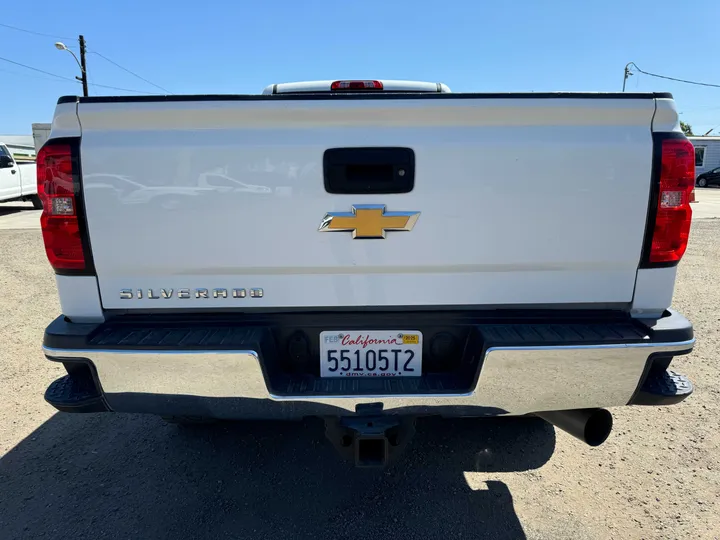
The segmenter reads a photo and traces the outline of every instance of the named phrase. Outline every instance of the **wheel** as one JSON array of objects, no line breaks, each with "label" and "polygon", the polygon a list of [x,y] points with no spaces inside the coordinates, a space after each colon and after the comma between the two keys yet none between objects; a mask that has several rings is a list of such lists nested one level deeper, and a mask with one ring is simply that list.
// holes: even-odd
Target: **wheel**
[{"label": "wheel", "polygon": [[162,418],[166,423],[171,424],[182,426],[193,426],[208,425],[213,424],[217,422],[217,420],[212,418],[207,417],[191,416],[184,416],[180,415],[178,416],[162,416]]},{"label": "wheel", "polygon": [[707,179],[705,178],[698,178],[697,181],[697,186],[700,187],[707,187]]},{"label": "wheel", "polygon": [[42,210],[43,208],[42,202],[39,197],[38,195],[33,195],[29,198],[32,203],[34,209],[37,209]]}]

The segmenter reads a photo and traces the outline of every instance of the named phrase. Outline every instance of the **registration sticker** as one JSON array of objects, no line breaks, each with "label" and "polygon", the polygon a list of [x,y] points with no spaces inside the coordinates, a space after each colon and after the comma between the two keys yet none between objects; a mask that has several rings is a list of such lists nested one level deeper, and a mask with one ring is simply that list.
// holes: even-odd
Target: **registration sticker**
[{"label": "registration sticker", "polygon": [[403,334],[402,337],[403,344],[419,344],[420,342],[420,336],[417,334]]}]

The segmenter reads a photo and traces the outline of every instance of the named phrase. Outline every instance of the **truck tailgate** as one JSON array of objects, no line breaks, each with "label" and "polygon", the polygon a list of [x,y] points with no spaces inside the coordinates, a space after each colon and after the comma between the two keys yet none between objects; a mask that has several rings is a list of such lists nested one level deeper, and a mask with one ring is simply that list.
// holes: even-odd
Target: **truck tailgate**
[{"label": "truck tailgate", "polygon": [[[487,97],[452,94],[429,98],[395,96],[391,99],[369,98],[234,97],[155,101],[80,102],[77,111],[82,128],[81,159],[88,231],[104,309],[253,308],[348,306],[485,306],[631,303],[645,231],[651,176],[652,146],[651,125],[656,103],[652,97],[628,99],[604,97]],[[324,186],[323,157],[327,148],[400,147],[415,151],[414,187],[410,192],[389,194],[330,194]],[[354,205],[385,205],[387,212],[420,212],[412,231],[389,231],[384,239],[353,239],[351,232],[320,233],[320,224],[327,212],[350,212]]]}]

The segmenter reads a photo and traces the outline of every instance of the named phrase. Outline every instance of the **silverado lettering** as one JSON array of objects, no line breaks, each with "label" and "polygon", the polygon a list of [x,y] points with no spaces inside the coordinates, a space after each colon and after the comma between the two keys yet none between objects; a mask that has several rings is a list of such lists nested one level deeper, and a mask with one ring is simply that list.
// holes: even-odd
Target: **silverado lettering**
[{"label": "silverado lettering", "polygon": [[[223,288],[208,289],[204,288],[188,289],[190,288],[181,288],[177,290],[177,298],[185,299],[194,298],[204,299],[211,298],[245,298],[248,296],[248,290],[240,288],[227,289]],[[174,289],[153,289],[151,288],[146,290],[146,294],[145,298],[154,300],[157,299],[172,299],[174,294]],[[144,289],[122,289],[120,292],[120,298],[124,300],[143,299]],[[263,289],[259,288],[250,288],[249,293],[250,298],[260,298],[264,296]]]}]

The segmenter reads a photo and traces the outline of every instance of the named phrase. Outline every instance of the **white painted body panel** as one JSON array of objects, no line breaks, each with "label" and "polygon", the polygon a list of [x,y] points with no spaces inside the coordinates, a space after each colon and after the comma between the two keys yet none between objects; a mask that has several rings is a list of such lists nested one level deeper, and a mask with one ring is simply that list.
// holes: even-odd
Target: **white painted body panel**
[{"label": "white painted body panel", "polygon": [[669,98],[659,98],[655,100],[656,104],[656,109],[652,124],[652,132],[682,132],[677,111],[676,105],[674,100]]},{"label": "white painted body panel", "polygon": [[55,278],[63,314],[74,322],[81,323],[100,322],[105,321],[98,290],[97,279],[93,276],[76,276],[56,275]]},{"label": "white painted body panel", "polygon": [[[646,220],[651,171],[653,99],[507,98],[420,100],[283,100],[80,103],[78,116],[82,127],[81,155],[88,225],[102,305],[105,309],[334,307],[343,306],[488,306],[632,303]],[[328,194],[323,187],[323,152],[330,147],[400,146],[413,148],[416,158],[415,190],[406,194],[360,196]],[[317,229],[326,212],[348,212],[353,204],[385,204],[389,210],[422,212],[411,232],[389,232],[385,240],[352,240],[350,233],[320,233]],[[179,288],[263,288],[264,296],[256,298],[178,298]],[[237,189],[201,180],[214,173],[239,183]],[[136,186],[128,192],[107,182],[109,176],[128,180]],[[120,289],[143,289],[143,298],[121,299]],[[175,291],[171,298],[148,299],[149,288],[159,297],[161,288]]]},{"label": "white painted body panel", "polygon": [[32,195],[37,194],[37,171],[35,163],[25,163],[20,165],[19,163],[18,170],[20,174],[21,188],[21,196],[26,197]]},{"label": "white painted body panel", "polygon": [[663,268],[638,269],[635,290],[631,312],[632,316],[644,318],[659,317],[671,304],[677,272],[677,266]]},{"label": "white painted body panel", "polygon": [[69,137],[76,137],[81,135],[81,128],[77,114],[77,103],[59,103],[56,107],[51,127],[50,138]]}]

